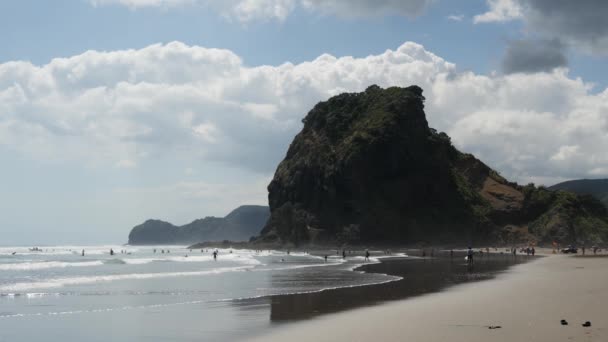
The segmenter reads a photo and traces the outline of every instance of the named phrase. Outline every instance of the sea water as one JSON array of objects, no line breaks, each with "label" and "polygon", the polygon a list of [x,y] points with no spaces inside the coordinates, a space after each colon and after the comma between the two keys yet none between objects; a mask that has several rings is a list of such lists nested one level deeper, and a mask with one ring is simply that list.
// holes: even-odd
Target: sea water
[{"label": "sea water", "polygon": [[[191,250],[181,246],[44,246],[36,250],[26,247],[0,247],[0,341],[233,341],[262,331],[271,325],[267,304],[243,305],[248,299],[283,294],[315,292],[334,288],[363,286],[394,281],[400,277],[354,271],[356,267],[364,263],[363,257],[353,257],[346,260],[337,255],[330,255],[326,262],[323,257],[300,252],[218,249],[217,261],[213,259],[212,249]],[[110,255],[111,248],[116,254]]]}]

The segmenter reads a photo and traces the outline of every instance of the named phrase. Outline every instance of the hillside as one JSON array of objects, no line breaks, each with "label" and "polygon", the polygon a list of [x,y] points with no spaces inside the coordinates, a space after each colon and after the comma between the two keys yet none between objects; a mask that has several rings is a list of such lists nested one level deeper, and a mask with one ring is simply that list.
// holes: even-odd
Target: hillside
[{"label": "hillside", "polygon": [[583,195],[591,195],[595,197],[601,201],[604,205],[608,206],[608,179],[583,179],[579,180],[573,180],[560,183],[549,187],[550,190],[559,190],[568,191]]},{"label": "hillside", "polygon": [[336,242],[353,243],[384,242],[412,244],[422,242],[447,243],[513,243],[527,241],[546,243],[556,240],[563,243],[586,240],[608,241],[608,211],[593,198],[528,186],[521,186],[508,181],[475,157],[456,150],[448,136],[429,127],[426,118],[422,89],[416,86],[404,88],[371,86],[365,92],[339,95],[316,105],[303,120],[304,128],[294,139],[268,187],[271,216],[257,241],[300,244],[312,242]]},{"label": "hillside", "polygon": [[269,216],[269,208],[265,206],[258,206],[248,205],[239,207],[223,218],[211,217],[196,220],[188,224],[181,226],[176,226],[170,223],[158,220],[149,220],[133,228],[129,235],[129,244],[134,245],[173,244],[189,244],[207,241],[221,241],[225,240],[238,241],[248,241],[251,237],[259,234]]}]

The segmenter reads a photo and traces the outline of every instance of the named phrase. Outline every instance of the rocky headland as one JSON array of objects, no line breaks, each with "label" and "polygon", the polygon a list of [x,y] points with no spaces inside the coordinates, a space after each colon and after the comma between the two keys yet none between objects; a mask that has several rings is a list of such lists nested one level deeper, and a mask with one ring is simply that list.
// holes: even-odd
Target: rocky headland
[{"label": "rocky headland", "polygon": [[270,217],[256,243],[288,243],[298,245],[312,243],[376,243],[385,242],[409,244],[423,243],[516,243],[527,242],[550,243],[603,242],[608,240],[608,210],[594,197],[562,191],[554,191],[531,184],[521,185],[509,181],[474,156],[460,151],[453,146],[449,136],[429,127],[424,110],[423,90],[419,86],[382,88],[374,85],[359,93],[344,93],[317,104],[303,120],[304,128],[294,139],[268,187],[269,195]]}]

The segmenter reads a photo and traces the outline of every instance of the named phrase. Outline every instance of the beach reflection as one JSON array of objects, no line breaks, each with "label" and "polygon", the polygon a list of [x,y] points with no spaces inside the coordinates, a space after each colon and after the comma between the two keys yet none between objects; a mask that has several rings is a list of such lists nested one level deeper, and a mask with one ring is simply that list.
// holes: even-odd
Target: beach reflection
[{"label": "beach reflection", "polygon": [[[507,254],[488,254],[476,259],[473,267],[467,266],[463,253],[455,253],[453,257],[442,255],[431,258],[398,258],[386,259],[381,263],[362,266],[359,270],[380,273],[402,277],[402,279],[381,284],[366,286],[358,286],[325,290],[320,292],[283,295],[240,301],[236,305],[242,309],[250,309],[255,307],[265,310],[270,309],[270,322],[279,323],[311,318],[319,315],[373,305],[392,300],[404,299],[415,296],[440,291],[454,285],[493,278],[498,274],[513,265],[532,260],[528,256],[514,256]],[[286,283],[292,282],[296,284],[303,281],[322,281],[313,277],[309,279],[302,279],[301,273],[297,278],[289,279],[284,276],[271,278],[273,287],[284,287]]]}]

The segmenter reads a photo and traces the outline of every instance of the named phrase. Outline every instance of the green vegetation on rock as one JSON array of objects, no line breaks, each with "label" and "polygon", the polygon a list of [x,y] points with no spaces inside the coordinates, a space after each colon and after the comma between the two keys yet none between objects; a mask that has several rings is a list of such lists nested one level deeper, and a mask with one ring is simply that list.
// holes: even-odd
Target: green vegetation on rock
[{"label": "green vegetation on rock", "polygon": [[608,179],[581,179],[579,180],[573,180],[560,183],[549,187],[550,190],[561,190],[573,192],[578,194],[587,195],[591,195],[597,198],[608,207]]},{"label": "green vegetation on rock", "polygon": [[594,198],[552,192],[532,185],[522,186],[510,182],[470,154],[461,153],[452,144],[448,135],[429,127],[426,119],[422,89],[416,86],[383,89],[372,85],[365,92],[338,95],[316,105],[303,120],[304,127],[291,144],[284,160],[280,163],[268,188],[271,216],[257,241],[295,244],[333,242],[351,243],[364,242],[415,243],[423,242],[446,243],[475,243],[479,242],[508,243],[527,241],[551,242],[555,239],[562,243],[581,241],[608,241],[608,214]]}]

